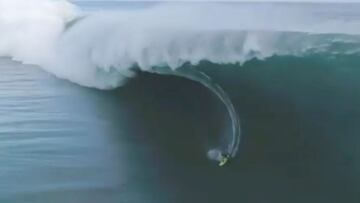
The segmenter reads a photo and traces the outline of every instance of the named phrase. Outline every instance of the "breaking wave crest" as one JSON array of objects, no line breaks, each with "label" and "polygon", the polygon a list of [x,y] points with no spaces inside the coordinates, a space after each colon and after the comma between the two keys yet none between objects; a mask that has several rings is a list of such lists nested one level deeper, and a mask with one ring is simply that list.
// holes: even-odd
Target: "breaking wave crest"
[{"label": "breaking wave crest", "polygon": [[[264,15],[262,11],[269,10],[266,6],[236,6],[224,4],[162,4],[144,9],[111,11],[105,12],[84,13],[80,9],[66,1],[44,0],[0,0],[0,55],[11,57],[24,63],[36,64],[59,77],[70,80],[82,85],[104,89],[113,88],[123,84],[126,79],[135,76],[134,66],[146,72],[156,66],[167,66],[174,70],[186,63],[195,65],[204,60],[222,64],[236,63],[241,64],[253,58],[265,59],[274,55],[301,55],[323,52],[331,54],[346,53],[358,53],[360,40],[359,35],[360,21],[339,18],[323,17],[303,9],[274,7]],[[217,13],[222,15],[213,15]]]},{"label": "breaking wave crest", "polygon": [[[123,84],[130,78],[135,77],[138,70],[180,76],[199,82],[216,94],[226,106],[232,121],[233,133],[228,145],[220,150],[234,157],[237,152],[240,140],[240,125],[238,116],[231,101],[224,90],[205,74],[195,69],[183,69],[184,64],[196,65],[203,61],[219,64],[242,64],[254,58],[263,59],[276,55],[304,56],[314,54],[322,54],[331,57],[341,54],[359,54],[360,36],[360,21],[337,18],[329,18],[325,16],[308,13],[304,10],[278,7],[269,10],[269,6],[243,6],[239,7],[222,4],[195,4],[190,6],[185,4],[163,4],[145,9],[87,13],[83,13],[79,8],[64,0],[0,0],[0,56],[7,56],[24,63],[37,65],[60,78],[66,79],[84,86],[106,89],[115,88]],[[208,154],[215,154],[213,150]]]}]

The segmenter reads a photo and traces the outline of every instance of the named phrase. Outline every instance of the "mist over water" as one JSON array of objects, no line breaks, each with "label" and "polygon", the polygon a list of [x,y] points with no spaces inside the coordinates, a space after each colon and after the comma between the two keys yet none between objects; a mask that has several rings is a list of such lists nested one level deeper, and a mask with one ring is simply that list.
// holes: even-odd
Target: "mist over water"
[{"label": "mist over water", "polygon": [[[0,203],[54,203],[143,202],[153,203],[182,202],[350,202],[359,203],[360,175],[359,151],[360,89],[359,25],[360,21],[358,4],[195,3],[131,3],[75,2],[40,0],[32,1],[0,0],[0,55],[7,58],[0,58]],[[241,120],[241,142],[229,164],[220,168],[216,162],[234,141],[234,118],[228,115],[233,111]]]}]

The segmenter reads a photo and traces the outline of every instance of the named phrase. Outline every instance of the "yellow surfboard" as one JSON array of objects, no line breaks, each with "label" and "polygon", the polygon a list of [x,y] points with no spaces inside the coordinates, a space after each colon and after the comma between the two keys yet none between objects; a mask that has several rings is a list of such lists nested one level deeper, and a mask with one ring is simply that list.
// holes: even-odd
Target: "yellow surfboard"
[{"label": "yellow surfboard", "polygon": [[219,163],[219,166],[223,166],[228,162],[229,158],[227,157],[222,157],[222,158]]}]

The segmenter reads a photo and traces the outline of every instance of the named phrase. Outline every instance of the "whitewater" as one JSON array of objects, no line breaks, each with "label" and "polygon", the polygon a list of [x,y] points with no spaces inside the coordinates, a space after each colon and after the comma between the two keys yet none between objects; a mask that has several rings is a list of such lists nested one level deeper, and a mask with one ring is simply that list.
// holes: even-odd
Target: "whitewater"
[{"label": "whitewater", "polygon": [[[307,6],[297,7],[274,6],[269,4],[235,6],[231,4],[219,3],[196,3],[191,5],[178,3],[161,3],[143,9],[100,11],[84,11],[76,5],[64,0],[0,0],[0,55],[27,64],[37,65],[58,77],[84,86],[102,89],[111,89],[119,87],[137,75],[139,71],[180,76],[199,82],[215,93],[225,104],[232,120],[232,134],[227,145],[209,151],[208,157],[219,160],[219,151],[235,156],[240,142],[240,120],[230,99],[222,88],[204,73],[196,69],[197,65],[204,61],[216,64],[232,64],[240,66],[253,59],[265,60],[273,56],[295,56],[300,57],[314,54],[323,55],[330,58],[342,54],[358,55],[360,51],[360,16],[353,10],[339,9],[335,7],[325,10],[320,7],[309,10]],[[183,67],[187,65],[191,65],[190,70]]]},{"label": "whitewater", "polygon": [[[35,64],[60,77],[82,85],[104,89],[117,87],[123,83],[124,79],[135,76],[134,67],[149,72],[153,66],[167,66],[174,70],[187,62],[195,65],[204,60],[222,64],[230,63],[235,64],[241,64],[255,57],[262,59],[275,55],[301,55],[310,52],[331,52],[331,45],[336,42],[359,43],[360,23],[359,18],[346,18],[352,14],[347,11],[345,16],[339,17],[341,13],[335,9],[325,12],[320,9],[315,11],[304,8],[285,8],[268,5],[251,6],[245,5],[241,7],[218,3],[204,4],[200,3],[191,5],[171,3],[164,3],[144,9],[86,12],[67,1],[61,0],[0,0],[0,55],[9,57],[27,64]],[[346,51],[350,53],[357,52],[358,48],[349,47]]]}]

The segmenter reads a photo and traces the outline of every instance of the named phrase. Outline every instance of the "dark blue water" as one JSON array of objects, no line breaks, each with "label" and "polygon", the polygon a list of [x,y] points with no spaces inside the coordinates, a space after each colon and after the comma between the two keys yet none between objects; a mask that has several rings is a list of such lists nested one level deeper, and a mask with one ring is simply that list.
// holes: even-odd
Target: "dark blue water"
[{"label": "dark blue water", "polygon": [[[183,172],[195,169],[201,176],[204,167],[210,167],[215,171],[222,172],[206,158],[206,152],[211,142],[216,141],[216,137],[226,121],[226,111],[211,93],[199,85],[189,81],[172,77],[160,79],[145,75],[131,83],[127,87],[111,91],[102,91],[85,88],[58,79],[44,72],[38,67],[23,65],[5,58],[1,58],[1,100],[0,133],[1,145],[0,196],[1,202],[110,202],[158,202],[181,201],[183,195],[179,188],[185,191],[189,187],[186,181],[197,182],[193,177],[204,178],[200,176],[190,176]],[[193,93],[199,94],[200,100],[194,101]],[[158,88],[166,83],[170,83],[167,88]]]}]

